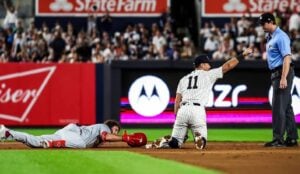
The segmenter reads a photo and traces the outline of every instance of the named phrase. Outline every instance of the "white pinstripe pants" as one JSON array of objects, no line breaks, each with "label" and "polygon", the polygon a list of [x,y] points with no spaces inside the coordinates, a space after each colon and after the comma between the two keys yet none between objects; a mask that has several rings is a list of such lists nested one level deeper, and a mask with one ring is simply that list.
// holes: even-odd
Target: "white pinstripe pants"
[{"label": "white pinstripe pants", "polygon": [[181,105],[177,113],[176,119],[173,128],[172,133],[172,137],[176,138],[179,142],[180,147],[181,146],[183,142],[185,136],[188,130],[188,128],[191,128],[194,138],[195,136],[195,132],[197,132],[201,134],[201,136],[207,139],[207,132],[206,115],[205,108],[202,106],[196,106],[192,104]]}]

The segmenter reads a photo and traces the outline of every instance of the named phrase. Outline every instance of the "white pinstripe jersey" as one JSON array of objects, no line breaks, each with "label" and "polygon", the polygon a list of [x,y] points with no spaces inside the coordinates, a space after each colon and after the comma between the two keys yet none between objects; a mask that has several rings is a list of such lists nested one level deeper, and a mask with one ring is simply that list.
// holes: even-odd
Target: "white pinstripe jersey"
[{"label": "white pinstripe jersey", "polygon": [[222,67],[218,67],[220,68],[215,68],[208,71],[200,70],[195,70],[190,73],[182,78],[179,83],[177,89],[177,93],[180,93],[182,96],[182,102],[190,102],[199,103],[203,106],[204,106],[208,103],[209,95],[214,84],[218,78],[222,78],[223,76]]}]

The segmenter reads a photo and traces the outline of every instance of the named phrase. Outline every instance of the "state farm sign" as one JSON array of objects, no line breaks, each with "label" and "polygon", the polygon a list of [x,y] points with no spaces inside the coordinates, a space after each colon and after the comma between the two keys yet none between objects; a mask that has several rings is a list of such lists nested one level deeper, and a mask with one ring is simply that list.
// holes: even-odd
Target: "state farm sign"
[{"label": "state farm sign", "polygon": [[246,13],[251,12],[251,14],[255,17],[259,16],[261,13],[268,12],[272,12],[277,9],[280,11],[285,11],[286,8],[290,8],[292,11],[296,12],[300,12],[300,0],[202,0],[203,4],[202,5],[202,15],[205,17],[224,17],[241,16]]},{"label": "state farm sign", "polygon": [[49,64],[45,65],[35,64],[11,64],[0,64],[0,123],[8,125],[64,125],[72,122],[84,124],[90,124],[95,123],[95,69],[93,64]]},{"label": "state farm sign", "polygon": [[92,12],[102,16],[107,11],[109,11],[111,16],[117,16],[121,17],[126,16],[160,16],[164,12],[166,12],[168,4],[168,0],[36,0],[36,16],[86,16]]}]

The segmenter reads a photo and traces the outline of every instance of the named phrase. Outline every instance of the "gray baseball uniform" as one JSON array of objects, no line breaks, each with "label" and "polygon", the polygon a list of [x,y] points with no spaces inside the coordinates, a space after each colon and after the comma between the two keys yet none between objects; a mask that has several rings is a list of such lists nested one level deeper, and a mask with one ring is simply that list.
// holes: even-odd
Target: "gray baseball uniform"
[{"label": "gray baseball uniform", "polygon": [[88,126],[79,126],[75,124],[68,124],[68,125],[61,129],[50,135],[46,135],[36,136],[21,132],[12,130],[9,130],[9,132],[12,136],[12,139],[22,142],[31,147],[42,147],[41,142],[45,140],[65,140],[66,142],[66,147],[75,148],[80,148],[95,147],[101,142],[100,138],[101,139],[100,135],[104,132],[111,133],[110,129],[107,125],[103,124],[96,124]]},{"label": "gray baseball uniform", "polygon": [[180,147],[182,144],[185,136],[189,127],[190,127],[194,136],[195,132],[201,133],[201,136],[207,139],[207,131],[205,105],[207,104],[211,90],[213,86],[217,79],[223,77],[222,67],[212,69],[208,71],[200,70],[195,70],[190,73],[182,78],[179,83],[177,89],[177,93],[181,94],[182,98],[179,110],[178,110],[174,126],[172,132],[172,136],[178,140]]}]

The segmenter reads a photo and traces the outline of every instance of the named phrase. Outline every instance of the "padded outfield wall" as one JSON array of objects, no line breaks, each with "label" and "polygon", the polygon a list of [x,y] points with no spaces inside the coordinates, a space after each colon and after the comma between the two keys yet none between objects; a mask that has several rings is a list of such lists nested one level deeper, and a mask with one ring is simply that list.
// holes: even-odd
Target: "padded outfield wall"
[{"label": "padded outfield wall", "polygon": [[[71,123],[87,124],[100,123],[107,119],[115,119],[126,125],[168,125],[173,123],[175,118],[173,111],[176,89],[179,79],[192,70],[192,61],[114,61],[110,64],[91,64],[87,63],[69,64],[38,64],[14,63],[0,64],[0,123],[15,126],[61,126]],[[241,62],[236,69],[226,74],[223,79],[218,80],[213,87],[207,107],[207,118],[208,124],[271,124],[271,92],[270,73],[267,69],[266,62],[258,61],[252,62]],[[292,89],[293,106],[297,122],[300,123],[300,62],[296,62],[295,67],[295,77]],[[214,62],[213,67],[219,66],[222,62]]]},{"label": "padded outfield wall", "polygon": [[[155,61],[151,62],[114,62],[111,66],[111,88],[112,90],[110,115],[119,120],[122,124],[133,125],[139,125],[144,124],[148,125],[163,124],[173,124],[175,117],[173,111],[177,85],[180,78],[192,71],[192,61],[163,61],[159,62]],[[271,123],[271,99],[272,93],[270,77],[270,73],[267,68],[267,63],[264,61],[251,61],[249,62],[241,62],[236,69],[226,74],[223,79],[218,80],[213,87],[207,107],[207,120],[208,124],[269,124]],[[295,71],[296,75],[292,89],[293,106],[297,122],[300,123],[300,67],[298,61],[295,66]],[[219,66],[222,62],[214,62],[213,67]]]}]

